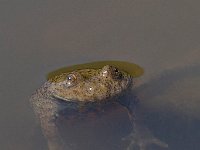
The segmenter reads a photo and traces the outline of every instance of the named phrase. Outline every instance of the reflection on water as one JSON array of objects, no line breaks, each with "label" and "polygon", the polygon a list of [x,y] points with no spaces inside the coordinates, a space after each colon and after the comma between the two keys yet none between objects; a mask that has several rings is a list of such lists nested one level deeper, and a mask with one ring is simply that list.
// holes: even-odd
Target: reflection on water
[{"label": "reflection on water", "polygon": [[49,73],[48,72],[47,79],[49,80],[54,77],[59,75],[60,74],[70,72],[74,70],[85,69],[97,69],[101,68],[106,65],[113,65],[119,69],[124,71],[131,75],[132,77],[137,78],[135,77],[140,77],[144,72],[143,68],[136,64],[124,61],[116,61],[112,60],[114,61],[99,61],[88,63],[76,65],[65,67],[58,69]]},{"label": "reflection on water", "polygon": [[[45,75],[50,71],[63,66],[69,66],[73,64],[79,64],[91,61],[106,60],[111,60],[115,59],[139,64],[145,69],[145,73],[143,77],[139,79],[140,83],[134,91],[135,95],[140,98],[140,102],[137,107],[139,112],[142,116],[144,124],[148,127],[155,136],[169,144],[169,150],[199,150],[200,146],[199,142],[200,136],[200,95],[199,91],[200,87],[199,65],[200,56],[199,25],[200,11],[199,7],[200,1],[190,0],[159,1],[151,0],[136,0],[132,1],[128,0],[120,1],[113,0],[107,1],[92,0],[84,1],[79,0],[55,1],[22,1],[18,2],[2,0],[0,7],[0,52],[0,78],[1,82],[0,87],[0,95],[1,99],[0,112],[1,119],[0,126],[1,131],[0,138],[0,149],[5,150],[47,150],[46,142],[42,134],[39,126],[35,127],[32,108],[30,108],[28,99],[33,91],[45,81]],[[117,116],[112,113],[101,117],[98,122],[98,117],[94,116],[100,126],[107,129],[97,128],[94,127],[95,131],[103,137],[106,133],[116,135],[115,141],[110,140],[106,146],[112,145],[117,149],[117,145],[120,137],[129,132],[130,123],[124,110],[120,110]],[[65,120],[59,120],[68,126],[73,139],[73,131],[78,135],[78,132],[84,132],[81,128],[81,123],[75,122],[74,124],[80,128],[80,130],[73,130],[73,126],[69,126],[69,122]],[[65,140],[69,140],[64,128],[65,127],[59,126]],[[122,131],[116,124],[125,117]],[[82,135],[90,134],[91,140],[93,131],[88,130]],[[95,137],[92,142],[98,145],[98,141]],[[71,138],[71,143],[75,142],[73,146],[75,148],[76,141]],[[106,126],[106,122],[110,124],[116,122],[114,125]],[[119,133],[118,137],[116,130],[124,133]],[[123,142],[122,142],[120,146],[124,148]],[[89,127],[89,123],[84,126]],[[114,126],[112,131],[110,126]],[[80,145],[84,147],[84,142]]]}]

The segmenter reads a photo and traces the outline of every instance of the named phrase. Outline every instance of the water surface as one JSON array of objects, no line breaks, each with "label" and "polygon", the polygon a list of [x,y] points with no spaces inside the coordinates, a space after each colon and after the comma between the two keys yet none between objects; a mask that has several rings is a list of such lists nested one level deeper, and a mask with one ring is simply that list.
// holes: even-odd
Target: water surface
[{"label": "water surface", "polygon": [[[138,108],[141,114],[143,114],[145,124],[155,135],[169,144],[171,150],[198,150],[200,146],[198,139],[200,139],[200,96],[199,92],[200,86],[200,38],[199,32],[200,16],[199,1],[193,0],[188,1],[184,0],[165,1],[161,0],[151,0],[117,1],[119,0],[103,1],[92,0],[84,1],[63,0],[46,2],[40,1],[22,1],[15,2],[3,0],[0,3],[0,67],[1,71],[0,75],[1,85],[0,83],[1,111],[0,116],[1,120],[0,127],[1,132],[0,139],[0,149],[11,150],[17,149],[26,150],[44,150],[48,148],[39,127],[35,122],[33,112],[29,104],[29,98],[32,92],[40,86],[46,79],[47,73],[60,67],[102,60],[115,60],[126,61],[140,65],[145,71],[143,76],[136,79],[134,92],[139,98],[141,102]],[[129,128],[129,123],[125,112],[122,109],[119,118],[114,118],[115,114],[111,114],[97,121],[104,123],[100,131],[109,131],[109,142],[104,145],[108,148],[124,149],[124,145],[116,144],[120,137],[128,132]],[[111,124],[124,119],[124,123],[122,129],[123,133],[116,136],[116,131],[120,128],[116,125],[113,131],[105,123]],[[98,147],[103,146],[97,139],[93,139],[94,146]],[[99,133],[94,123],[94,131],[88,131],[88,133]],[[82,131],[83,126],[77,126],[77,131]],[[89,123],[85,125],[89,130]],[[112,134],[118,138],[112,138]],[[94,137],[95,134],[87,137]],[[102,137],[107,136],[102,133]]]}]

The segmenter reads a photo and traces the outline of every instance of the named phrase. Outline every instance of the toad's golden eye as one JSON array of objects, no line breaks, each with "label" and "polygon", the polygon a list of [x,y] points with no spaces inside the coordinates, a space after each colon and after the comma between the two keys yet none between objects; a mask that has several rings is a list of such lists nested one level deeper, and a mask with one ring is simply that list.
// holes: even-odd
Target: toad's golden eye
[{"label": "toad's golden eye", "polygon": [[66,78],[66,82],[67,86],[71,86],[75,84],[77,79],[76,75],[74,74],[68,74]]}]

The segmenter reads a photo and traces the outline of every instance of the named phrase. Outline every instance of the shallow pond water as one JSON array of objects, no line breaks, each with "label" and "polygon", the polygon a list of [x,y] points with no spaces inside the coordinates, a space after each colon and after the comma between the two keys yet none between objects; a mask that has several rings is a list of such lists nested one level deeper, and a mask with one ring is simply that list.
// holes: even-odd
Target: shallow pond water
[{"label": "shallow pond water", "polygon": [[[25,1],[15,2],[3,0],[0,3],[0,78],[1,82],[0,87],[0,95],[1,99],[0,112],[0,149],[11,150],[19,149],[24,150],[47,150],[47,145],[40,128],[35,121],[33,112],[29,103],[29,99],[34,90],[41,86],[46,80],[46,75],[53,70],[66,66],[102,60],[115,60],[126,61],[140,65],[144,70],[144,75],[136,79],[133,93],[139,98],[140,102],[137,108],[143,119],[143,122],[155,136],[168,143],[170,150],[199,150],[200,146],[199,142],[200,136],[200,95],[199,91],[200,87],[200,53],[199,20],[200,14],[199,1],[193,0],[188,1],[184,0],[165,1],[159,0],[150,0],[118,1],[114,0],[108,1],[99,1],[95,0],[91,1],[75,1],[71,0],[65,1]],[[60,120],[65,126],[60,126],[60,130],[65,140],[75,149],[89,150],[89,144],[87,138],[91,140],[93,149],[120,149],[124,150],[128,143],[119,140],[130,131],[130,124],[126,111],[120,108],[116,108],[117,111],[109,112],[101,117],[81,122],[69,122],[65,120]],[[150,147],[149,149],[160,149],[157,147]]]}]

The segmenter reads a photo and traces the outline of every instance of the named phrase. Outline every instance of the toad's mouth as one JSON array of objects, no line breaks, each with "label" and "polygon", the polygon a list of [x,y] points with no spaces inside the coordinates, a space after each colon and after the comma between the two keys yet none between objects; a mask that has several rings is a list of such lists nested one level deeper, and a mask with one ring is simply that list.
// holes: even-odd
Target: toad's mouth
[{"label": "toad's mouth", "polygon": [[[68,99],[55,94],[51,95],[52,97],[52,98],[60,100],[66,101],[70,102],[68,101],[72,101],[72,99]],[[75,101],[74,99],[73,101]]]}]

